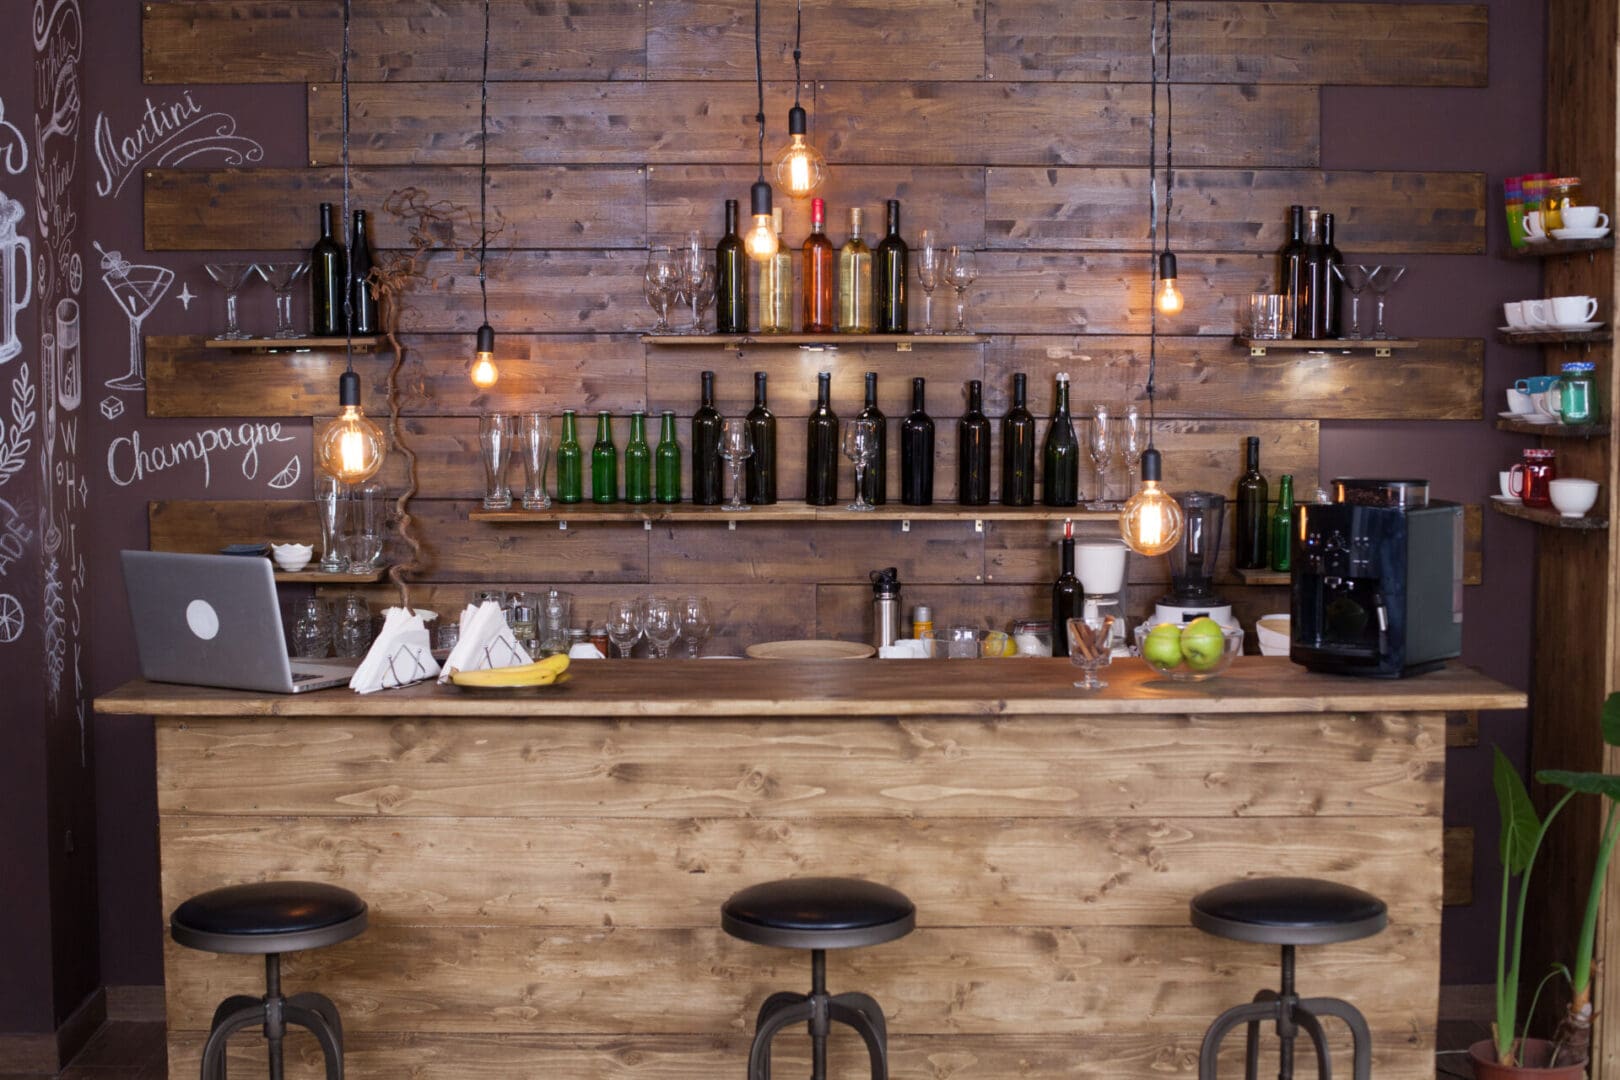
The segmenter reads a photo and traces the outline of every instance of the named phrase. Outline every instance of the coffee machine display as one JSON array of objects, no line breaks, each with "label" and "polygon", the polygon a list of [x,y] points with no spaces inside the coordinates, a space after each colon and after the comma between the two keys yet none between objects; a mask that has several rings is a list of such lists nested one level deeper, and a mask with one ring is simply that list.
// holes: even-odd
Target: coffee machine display
[{"label": "coffee machine display", "polygon": [[1154,623],[1172,622],[1183,623],[1206,616],[1226,627],[1237,627],[1230,603],[1215,593],[1213,586],[1220,546],[1226,500],[1223,495],[1202,491],[1190,491],[1173,496],[1184,512],[1185,523],[1180,541],[1169,553],[1172,583],[1171,591],[1156,603]]},{"label": "coffee machine display", "polygon": [[1334,479],[1335,503],[1299,506],[1292,551],[1291,659],[1313,671],[1395,678],[1436,670],[1461,652],[1463,515],[1460,505],[1430,499],[1427,480]]},{"label": "coffee machine display", "polygon": [[1126,572],[1128,547],[1120,540],[1095,540],[1076,543],[1076,574],[1084,592],[1084,613],[1087,618],[1112,615],[1114,620],[1109,639],[1112,654],[1117,658],[1129,655],[1125,633],[1125,620],[1121,604]]}]

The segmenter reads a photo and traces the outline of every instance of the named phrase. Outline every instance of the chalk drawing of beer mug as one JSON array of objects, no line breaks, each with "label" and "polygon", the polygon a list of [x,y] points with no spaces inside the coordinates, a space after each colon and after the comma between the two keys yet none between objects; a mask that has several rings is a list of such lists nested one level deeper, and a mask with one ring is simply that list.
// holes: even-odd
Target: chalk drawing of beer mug
[{"label": "chalk drawing of beer mug", "polygon": [[25,213],[21,203],[7,198],[0,193],[0,364],[8,361],[21,352],[22,344],[17,332],[18,315],[31,302],[32,286],[31,243],[28,238],[16,235],[16,227]]}]

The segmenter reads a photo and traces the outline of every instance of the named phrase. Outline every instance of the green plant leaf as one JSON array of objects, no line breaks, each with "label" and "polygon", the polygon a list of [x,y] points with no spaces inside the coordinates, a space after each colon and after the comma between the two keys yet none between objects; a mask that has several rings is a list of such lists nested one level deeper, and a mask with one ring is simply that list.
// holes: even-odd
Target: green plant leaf
[{"label": "green plant leaf", "polygon": [[1606,744],[1613,746],[1620,746],[1620,693],[1612,693],[1606,698],[1601,710],[1601,724],[1602,736]]},{"label": "green plant leaf", "polygon": [[1536,775],[1539,782],[1562,787],[1581,793],[1601,795],[1620,802],[1620,775],[1597,773],[1574,772],[1562,770],[1541,770]]},{"label": "green plant leaf", "polygon": [[1494,749],[1493,786],[1496,792],[1501,822],[1499,845],[1499,855],[1504,868],[1511,874],[1522,874],[1532,863],[1541,822],[1522,779],[1500,748]]}]

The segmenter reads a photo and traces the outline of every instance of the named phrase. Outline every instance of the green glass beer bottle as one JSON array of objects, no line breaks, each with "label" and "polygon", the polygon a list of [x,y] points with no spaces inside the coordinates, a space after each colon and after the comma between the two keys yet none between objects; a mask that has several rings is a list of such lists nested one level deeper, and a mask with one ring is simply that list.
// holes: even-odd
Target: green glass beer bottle
[{"label": "green glass beer bottle", "polygon": [[651,502],[653,497],[651,476],[652,454],[645,436],[645,412],[637,411],[631,414],[631,430],[625,453],[624,467],[625,477],[625,501],[634,504],[643,504]]},{"label": "green glass beer bottle", "polygon": [[575,410],[564,410],[563,415],[562,435],[556,451],[558,502],[566,504],[582,502],[583,497],[583,456],[577,433]]},{"label": "green glass beer bottle", "polygon": [[675,413],[669,410],[661,412],[661,426],[660,439],[655,452],[655,473],[656,501],[662,504],[672,504],[681,502],[681,452],[677,441]]},{"label": "green glass beer bottle", "polygon": [[592,489],[592,501],[599,504],[611,504],[618,500],[617,455],[612,439],[610,412],[603,411],[598,414],[598,425],[591,457]]}]

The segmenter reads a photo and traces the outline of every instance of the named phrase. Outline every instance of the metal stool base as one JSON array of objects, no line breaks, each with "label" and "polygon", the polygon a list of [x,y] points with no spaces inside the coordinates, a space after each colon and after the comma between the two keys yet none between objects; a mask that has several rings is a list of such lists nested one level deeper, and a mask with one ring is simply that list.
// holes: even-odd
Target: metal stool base
[{"label": "metal stool base", "polygon": [[812,989],[809,995],[790,992],[774,992],[761,1006],[756,1023],[756,1031],[750,1051],[748,1073],[749,1080],[770,1080],[770,1056],[773,1039],[784,1027],[796,1022],[807,1022],[812,1046],[812,1080],[827,1080],[826,1046],[832,1022],[845,1024],[861,1035],[869,1054],[872,1080],[888,1080],[885,1018],[876,1000],[863,993],[827,994],[825,987],[825,950],[812,951]]},{"label": "metal stool base", "polygon": [[1259,1052],[1259,1030],[1262,1022],[1273,1021],[1279,1041],[1278,1080],[1293,1080],[1295,1040],[1302,1029],[1310,1039],[1314,1049],[1319,1080],[1331,1080],[1331,1059],[1320,1017],[1336,1016],[1347,1024],[1353,1037],[1353,1080],[1371,1080],[1371,1041],[1369,1027],[1359,1010],[1343,1000],[1332,998],[1300,998],[1295,991],[1295,946],[1284,945],[1282,952],[1282,986],[1281,991],[1261,990],[1249,1004],[1235,1006],[1223,1012],[1207,1030],[1200,1051],[1199,1080],[1216,1080],[1219,1049],[1226,1035],[1240,1024],[1247,1025],[1245,1060],[1245,1080],[1257,1080]]},{"label": "metal stool base", "polygon": [[249,1026],[260,1025],[267,1043],[269,1080],[284,1080],[284,1041],[288,1024],[305,1028],[314,1034],[322,1049],[326,1080],[343,1080],[343,1041],[341,1020],[336,1006],[324,995],[307,992],[283,997],[280,986],[279,954],[266,954],[266,993],[261,999],[238,994],[227,998],[216,1010],[202,1055],[201,1080],[227,1080],[226,1049],[229,1036]]}]

